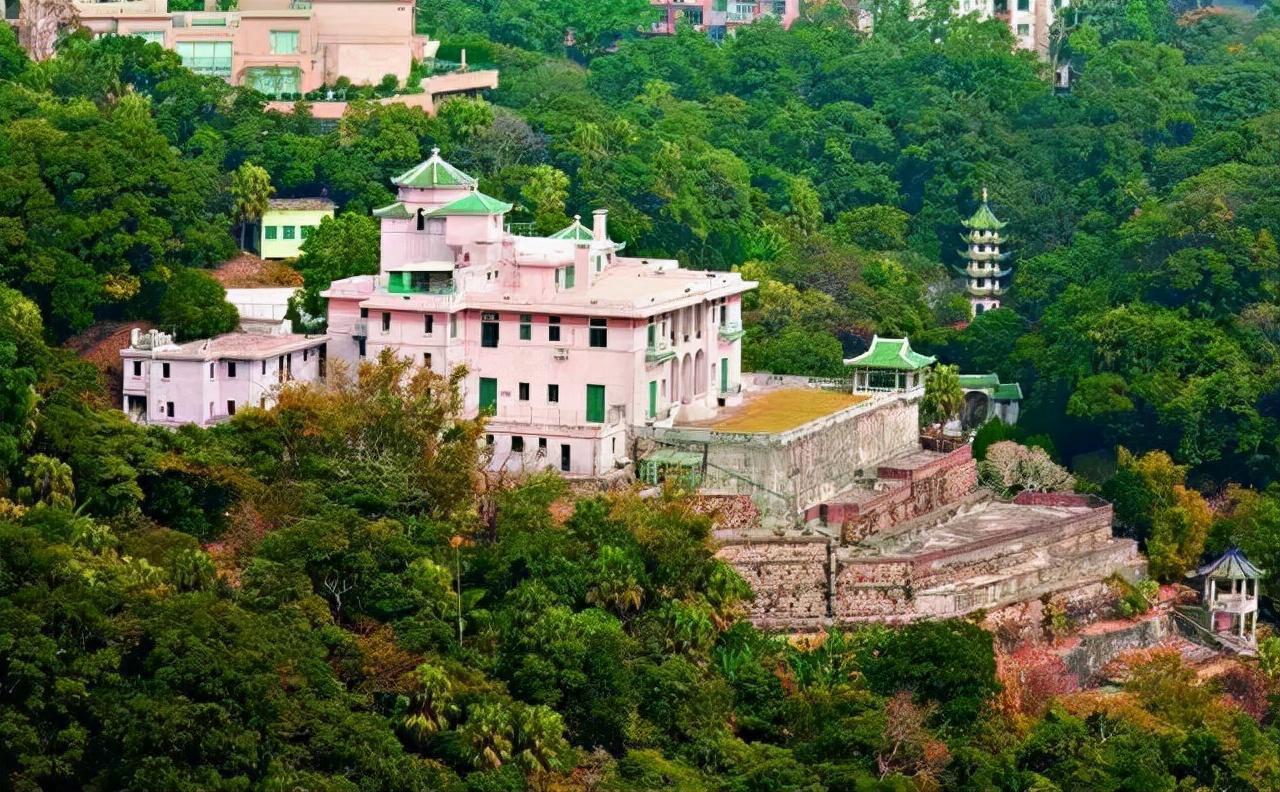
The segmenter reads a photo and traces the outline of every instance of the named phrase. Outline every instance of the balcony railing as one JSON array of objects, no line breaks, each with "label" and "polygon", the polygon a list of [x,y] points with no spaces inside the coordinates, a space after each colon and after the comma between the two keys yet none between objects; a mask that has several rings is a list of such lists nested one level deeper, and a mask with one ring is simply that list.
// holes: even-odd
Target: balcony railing
[{"label": "balcony railing", "polygon": [[730,321],[722,324],[718,330],[719,338],[723,341],[730,342],[738,340],[745,334],[740,321]]},{"label": "balcony railing", "polygon": [[646,348],[646,363],[660,363],[675,357],[675,353],[669,342],[666,338],[660,338]]}]

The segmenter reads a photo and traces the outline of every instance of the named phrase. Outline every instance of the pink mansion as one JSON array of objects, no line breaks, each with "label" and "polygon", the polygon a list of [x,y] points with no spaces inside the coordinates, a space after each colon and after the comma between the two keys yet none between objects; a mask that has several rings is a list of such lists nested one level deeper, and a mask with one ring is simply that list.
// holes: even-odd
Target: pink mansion
[{"label": "pink mansion", "polygon": [[577,222],[549,237],[516,236],[506,231],[505,216],[512,206],[478,192],[476,180],[434,155],[395,179],[399,201],[374,212],[381,220],[381,272],[334,282],[323,294],[328,300],[328,355],[354,364],[388,348],[442,374],[466,365],[465,408],[470,415],[486,411],[494,468],[522,469],[552,467],[573,475],[604,475],[628,459],[631,426],[710,418],[724,404],[738,401],[741,388],[741,295],[756,286],[735,273],[686,270],[673,260],[622,257],[623,244],[608,239],[605,210],[596,210],[591,229]]}]

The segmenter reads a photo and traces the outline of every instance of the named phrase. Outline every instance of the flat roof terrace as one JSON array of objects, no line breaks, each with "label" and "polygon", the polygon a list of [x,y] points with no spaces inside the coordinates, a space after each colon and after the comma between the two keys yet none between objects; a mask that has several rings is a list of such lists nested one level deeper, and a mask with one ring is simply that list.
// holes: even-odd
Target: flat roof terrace
[{"label": "flat roof terrace", "polygon": [[780,388],[744,391],[744,399],[740,405],[722,408],[716,418],[679,424],[726,433],[769,434],[789,431],[817,419],[828,416],[868,400],[868,395],[845,393],[815,388],[783,387]]},{"label": "flat roof terrace", "polygon": [[919,530],[905,530],[891,535],[872,537],[862,542],[853,553],[858,556],[913,556],[931,552],[956,549],[1004,534],[1029,529],[1045,528],[1069,518],[1090,512],[1090,507],[1025,505],[994,500],[981,500],[965,511],[956,514],[940,524],[922,524]]}]

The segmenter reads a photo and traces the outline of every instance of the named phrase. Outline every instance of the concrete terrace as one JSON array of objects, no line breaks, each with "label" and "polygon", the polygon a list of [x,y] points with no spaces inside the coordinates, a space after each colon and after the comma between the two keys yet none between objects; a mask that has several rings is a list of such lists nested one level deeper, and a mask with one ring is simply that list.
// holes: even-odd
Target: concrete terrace
[{"label": "concrete terrace", "polygon": [[708,420],[687,422],[680,424],[727,433],[770,433],[785,432],[867,401],[868,396],[811,388],[784,387],[772,389],[747,391],[740,405],[722,409],[716,417]]}]

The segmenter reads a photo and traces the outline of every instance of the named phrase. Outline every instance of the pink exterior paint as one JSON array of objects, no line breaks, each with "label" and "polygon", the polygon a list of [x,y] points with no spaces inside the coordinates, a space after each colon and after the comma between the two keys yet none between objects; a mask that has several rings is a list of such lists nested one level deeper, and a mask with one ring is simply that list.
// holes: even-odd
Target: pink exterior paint
[{"label": "pink exterior paint", "polygon": [[171,343],[166,334],[154,332],[142,335],[120,353],[123,359],[123,409],[135,422],[173,427],[185,424],[210,425],[225,420],[241,408],[271,406],[283,381],[316,381],[323,376],[326,336],[278,335],[235,333],[180,345]]},{"label": "pink exterior paint", "polygon": [[[480,410],[481,379],[496,381],[493,416],[488,424],[493,446],[493,466],[513,469],[556,467],[571,475],[602,476],[631,454],[629,427],[646,423],[712,416],[722,402],[738,398],[741,364],[741,294],[756,285],[735,274],[682,270],[676,261],[619,257],[622,246],[609,240],[602,210],[590,230],[575,223],[576,239],[520,237],[504,232],[504,204],[490,214],[447,214],[418,218],[472,192],[472,187],[400,188],[399,203],[382,220],[381,273],[335,281],[326,292],[331,356],[353,363],[388,349],[442,374],[465,364],[464,403],[468,415]],[[430,272],[432,292],[394,293],[391,279],[406,271]],[[595,417],[588,412],[588,385],[604,386],[603,410]],[[484,345],[485,323],[497,328],[496,346]],[[569,266],[574,269],[573,286],[567,286]]]},{"label": "pink exterior paint", "polygon": [[[345,76],[357,85],[378,83],[388,73],[402,82],[408,77],[413,59],[422,59],[428,50],[429,40],[415,34],[414,5],[400,0],[315,0],[294,3],[289,0],[241,0],[234,11],[167,12],[167,0],[130,0],[114,3],[75,3],[82,25],[97,34],[139,35],[163,32],[163,46],[172,49],[189,42],[232,42],[230,74],[222,74],[234,85],[244,84],[251,69],[265,67],[298,68],[300,93],[310,92]],[[273,32],[298,32],[297,52],[273,53],[270,39]]]},{"label": "pink exterior paint", "polygon": [[[776,16],[784,27],[789,27],[799,17],[800,0],[741,0],[730,0],[720,3],[715,0],[651,0],[651,5],[659,9],[663,16],[656,22],[652,23],[649,32],[661,35],[674,34],[680,21],[693,25],[695,29],[714,34],[721,34],[764,17]],[[717,4],[724,9],[717,10]]]}]

